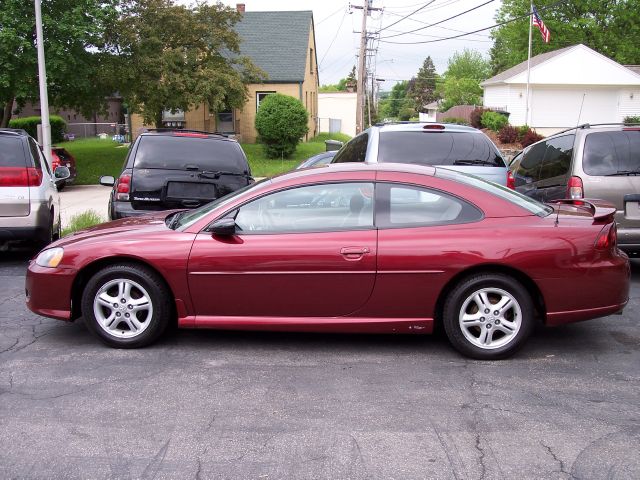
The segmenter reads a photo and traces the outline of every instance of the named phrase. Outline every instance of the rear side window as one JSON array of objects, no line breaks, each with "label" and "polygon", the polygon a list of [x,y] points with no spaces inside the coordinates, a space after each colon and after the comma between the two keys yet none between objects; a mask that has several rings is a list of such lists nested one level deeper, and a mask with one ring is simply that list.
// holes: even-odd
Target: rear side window
[{"label": "rear side window", "polygon": [[411,164],[448,166],[455,165],[474,165],[500,167],[505,167],[505,163],[497,150],[490,140],[483,135],[476,133],[454,132],[435,132],[418,130],[420,131],[395,131],[381,132],[380,137],[378,157],[379,162],[407,163]]},{"label": "rear side window", "polygon": [[542,142],[532,146],[531,148],[524,153],[519,166],[517,170],[517,174],[522,177],[527,179],[528,183],[540,181],[540,171],[546,150],[547,146],[547,142]]},{"label": "rear side window", "polygon": [[336,155],[332,163],[362,162],[365,162],[368,142],[368,133],[362,133],[345,144]]},{"label": "rear side window", "polygon": [[566,135],[548,140],[543,162],[540,172],[541,179],[547,179],[559,177],[565,177],[569,172],[573,153],[574,135]]},{"label": "rear side window", "polygon": [[195,169],[211,171],[221,171],[235,173],[248,173],[248,166],[243,151],[237,143],[213,138],[181,137],[177,136],[149,135],[140,138],[135,158],[134,168],[165,169],[173,169],[182,170],[191,167]]},{"label": "rear side window", "polygon": [[596,176],[623,174],[627,172],[637,172],[640,168],[640,131],[623,131],[595,132],[587,135],[585,141],[583,159],[583,169],[586,174]]},{"label": "rear side window", "polygon": [[26,162],[22,145],[22,141],[20,138],[5,136],[0,136],[0,167],[26,167]]}]

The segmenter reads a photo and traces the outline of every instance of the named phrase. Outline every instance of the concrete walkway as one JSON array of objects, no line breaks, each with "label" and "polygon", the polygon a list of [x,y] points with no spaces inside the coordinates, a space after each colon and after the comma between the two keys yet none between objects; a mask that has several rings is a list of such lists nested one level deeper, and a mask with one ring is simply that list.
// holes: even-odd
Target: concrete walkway
[{"label": "concrete walkway", "polygon": [[79,185],[77,186],[72,185],[66,186],[60,194],[61,216],[63,229],[67,226],[73,216],[79,214],[88,210],[92,210],[102,217],[105,222],[108,218],[108,204],[111,188],[99,185]]}]

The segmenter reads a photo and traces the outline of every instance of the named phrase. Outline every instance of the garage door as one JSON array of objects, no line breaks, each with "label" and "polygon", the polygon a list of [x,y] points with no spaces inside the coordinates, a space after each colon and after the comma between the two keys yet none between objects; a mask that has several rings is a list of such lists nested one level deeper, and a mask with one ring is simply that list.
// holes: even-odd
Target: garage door
[{"label": "garage door", "polygon": [[[531,113],[531,125],[539,128],[544,127],[562,127],[566,128],[574,126],[578,123],[598,123],[615,122],[617,118],[617,109],[618,93],[617,89],[598,89],[588,88],[580,90],[553,88],[543,88],[535,87],[532,92]],[[580,109],[583,98],[584,93],[584,104],[580,115]]]}]

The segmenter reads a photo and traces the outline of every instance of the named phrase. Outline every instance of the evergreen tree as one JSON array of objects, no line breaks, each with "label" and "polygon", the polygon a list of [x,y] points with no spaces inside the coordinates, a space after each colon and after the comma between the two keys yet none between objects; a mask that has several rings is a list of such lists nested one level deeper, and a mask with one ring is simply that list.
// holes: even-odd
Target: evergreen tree
[{"label": "evergreen tree", "polygon": [[408,93],[414,100],[417,111],[422,112],[426,112],[425,106],[430,103],[438,99],[436,92],[436,84],[438,77],[431,57],[427,56],[418,72],[417,76],[411,79],[408,88]]}]

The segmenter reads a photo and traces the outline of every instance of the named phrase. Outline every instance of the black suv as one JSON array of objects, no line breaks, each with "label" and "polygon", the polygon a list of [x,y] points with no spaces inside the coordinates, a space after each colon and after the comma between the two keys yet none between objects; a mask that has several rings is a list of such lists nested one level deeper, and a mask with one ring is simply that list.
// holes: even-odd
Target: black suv
[{"label": "black suv", "polygon": [[110,176],[104,176],[99,180],[102,185],[113,186],[109,203],[109,217],[115,219],[140,215],[153,211],[181,208],[194,208],[234,191],[253,182],[247,158],[238,142],[221,135],[204,132],[181,130],[151,130],[140,135],[131,147],[124,164],[124,169],[117,180]]}]

